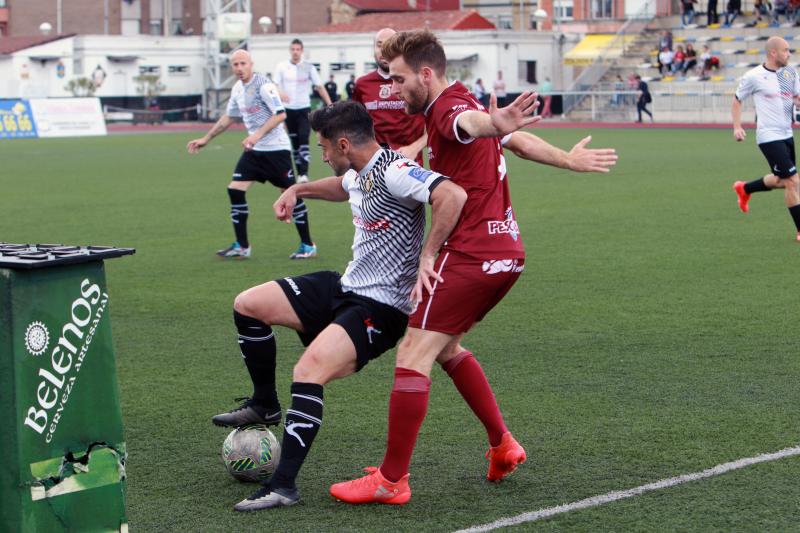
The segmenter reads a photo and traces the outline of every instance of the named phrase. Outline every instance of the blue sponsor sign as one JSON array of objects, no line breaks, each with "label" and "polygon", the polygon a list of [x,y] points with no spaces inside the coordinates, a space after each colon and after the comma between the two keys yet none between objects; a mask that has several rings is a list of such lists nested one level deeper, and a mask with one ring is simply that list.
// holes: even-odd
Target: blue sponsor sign
[{"label": "blue sponsor sign", "polygon": [[419,181],[424,183],[427,179],[427,178],[433,173],[422,168],[414,166],[409,172],[409,175],[415,179]]},{"label": "blue sponsor sign", "polygon": [[13,100],[0,100],[0,139],[13,138],[34,138],[38,136],[32,113],[28,102],[24,100],[15,99]]}]

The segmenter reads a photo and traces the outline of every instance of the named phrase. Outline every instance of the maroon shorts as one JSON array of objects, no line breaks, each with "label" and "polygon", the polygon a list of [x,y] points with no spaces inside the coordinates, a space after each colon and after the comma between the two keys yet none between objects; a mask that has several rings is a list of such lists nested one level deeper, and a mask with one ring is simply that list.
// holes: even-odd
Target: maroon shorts
[{"label": "maroon shorts", "polygon": [[434,267],[444,280],[443,284],[435,281],[433,296],[424,291],[422,300],[409,318],[408,327],[456,335],[467,332],[475,323],[480,321],[499,302],[516,282],[524,268],[524,258],[499,260],[483,260],[472,258],[451,252],[441,252]]}]

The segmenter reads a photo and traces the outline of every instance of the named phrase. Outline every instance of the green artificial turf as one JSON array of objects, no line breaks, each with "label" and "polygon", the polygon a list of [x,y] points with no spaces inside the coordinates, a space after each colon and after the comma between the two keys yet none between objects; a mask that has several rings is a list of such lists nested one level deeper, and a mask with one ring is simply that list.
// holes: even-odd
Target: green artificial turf
[{"label": "green artificial turf", "polygon": [[[500,485],[485,482],[486,435],[443,372],[435,368],[428,416],[420,435],[411,470],[412,499],[409,505],[348,507],[327,495],[329,484],[357,476],[361,467],[381,462],[394,353],[388,353],[358,374],[326,387],[324,424],[298,480],[304,503],[296,507],[248,514],[235,513],[231,506],[254,489],[232,479],[221,464],[220,448],[227,431],[212,425],[208,417],[234,406],[233,398],[250,393],[231,318],[231,303],[239,291],[270,279],[321,269],[342,270],[350,257],[353,229],[347,205],[309,201],[311,229],[321,255],[307,262],[287,260],[299,241],[293,227],[275,222],[270,211],[278,192],[271,186],[254,185],[249,194],[252,259],[225,263],[213,254],[233,241],[226,189],[243,133],[226,133],[197,156],[188,156],[184,145],[194,134],[157,134],[57,140],[17,140],[0,142],[0,241],[131,246],[137,254],[106,263],[128,453],[127,507],[131,531],[452,531],[655,481],[800,444],[797,263],[800,249],[780,191],[753,196],[750,214],[739,213],[731,184],[736,179],[754,179],[768,170],[753,141],[734,143],[728,130],[595,130],[592,146],[616,146],[621,159],[610,175],[580,175],[523,162],[507,154],[514,205],[528,253],[525,273],[507,298],[464,341],[484,365],[509,427],[528,452],[528,462]],[[800,521],[799,458],[786,459],[513,528],[528,531],[791,531]],[[293,332],[277,328],[280,400],[288,407],[292,367],[303,349]],[[566,149],[588,132],[577,130],[541,130],[540,135]],[[315,148],[312,177],[329,175]]]}]

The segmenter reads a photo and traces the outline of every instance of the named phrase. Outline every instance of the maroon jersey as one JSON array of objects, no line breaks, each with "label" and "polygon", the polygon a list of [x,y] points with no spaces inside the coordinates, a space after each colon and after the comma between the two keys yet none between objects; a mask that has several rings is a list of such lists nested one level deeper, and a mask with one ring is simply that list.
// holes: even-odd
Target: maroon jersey
[{"label": "maroon jersey", "polygon": [[[364,105],[373,119],[375,132],[377,141],[394,149],[408,145],[420,138],[424,134],[425,120],[421,115],[408,115],[405,111],[404,102],[391,94],[392,79],[384,77],[376,70],[357,79],[353,96],[353,100],[360,102]],[[422,158],[421,153],[417,158],[417,162],[422,166]]]},{"label": "maroon jersey", "polygon": [[456,118],[465,111],[474,110],[485,112],[485,108],[476,100],[464,85],[456,81],[438,96],[425,111],[429,165],[432,170],[447,176],[467,192],[468,198],[457,226],[444,245],[443,250],[464,254],[479,259],[498,260],[523,258],[525,254],[517,222],[513,214],[506,172],[506,165],[500,138],[469,138],[462,130],[456,131]]}]

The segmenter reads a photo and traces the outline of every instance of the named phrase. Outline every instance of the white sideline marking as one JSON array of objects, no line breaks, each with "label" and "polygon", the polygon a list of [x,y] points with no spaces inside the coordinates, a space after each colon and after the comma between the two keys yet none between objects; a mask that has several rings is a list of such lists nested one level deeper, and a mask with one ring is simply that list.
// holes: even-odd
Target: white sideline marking
[{"label": "white sideline marking", "polygon": [[575,502],[521,514],[513,517],[500,519],[493,522],[458,531],[454,533],[478,533],[539,520],[575,510],[588,508],[601,505],[623,499],[689,482],[712,477],[759,463],[773,461],[793,456],[800,455],[800,446],[787,448],[773,453],[762,454],[754,457],[740,459],[732,462],[724,463],[702,471],[678,476],[662,480],[630,489],[619,491],[614,491],[601,495],[588,498]]}]

